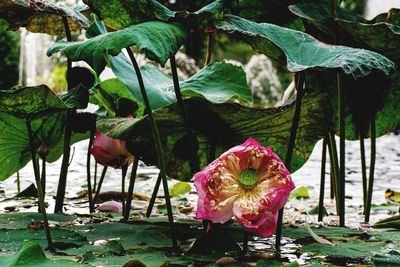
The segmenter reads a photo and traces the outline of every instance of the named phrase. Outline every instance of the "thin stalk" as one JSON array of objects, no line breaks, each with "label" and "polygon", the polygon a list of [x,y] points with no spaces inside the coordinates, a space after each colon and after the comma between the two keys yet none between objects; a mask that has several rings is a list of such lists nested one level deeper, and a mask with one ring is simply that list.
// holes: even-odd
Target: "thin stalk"
[{"label": "thin stalk", "polygon": [[45,206],[44,195],[42,185],[40,179],[40,170],[36,157],[36,152],[34,148],[33,140],[34,138],[30,120],[26,120],[26,125],[29,137],[30,146],[32,162],[33,166],[35,179],[38,193],[39,208],[40,208],[43,218],[44,226],[49,250],[53,252],[55,251],[52,240],[46,210]]},{"label": "thin stalk", "polygon": [[154,206],[155,202],[159,189],[161,182],[161,178],[162,180],[161,174],[159,174],[156,181],[155,187],[154,187],[152,195],[145,215],[148,219],[150,217]]},{"label": "thin stalk", "polygon": [[[187,136],[191,137],[191,142],[195,140],[196,140],[197,143],[197,140],[193,133],[191,126],[190,127],[187,111],[183,102],[179,81],[179,77],[178,76],[176,63],[175,56],[171,56],[170,61],[173,79],[175,93],[177,101],[178,106],[184,123]],[[190,151],[190,166],[192,174],[197,173],[200,169],[199,162],[198,158],[197,151]],[[191,146],[189,149],[193,149],[195,148]]]},{"label": "thin stalk", "polygon": [[338,95],[339,103],[338,101],[339,121],[339,131],[340,139],[339,170],[339,191],[340,193],[338,198],[339,200],[339,226],[344,228],[345,224],[345,166],[345,100],[344,89],[341,83],[341,76],[338,72],[337,77],[337,85]]},{"label": "thin stalk", "polygon": [[95,161],[94,168],[94,177],[93,188],[95,191],[97,184],[97,172],[98,166],[97,161]]},{"label": "thin stalk", "polygon": [[123,216],[124,216],[124,221],[128,221],[130,212],[133,195],[135,181],[136,179],[138,164],[139,160],[136,158],[135,157],[131,171],[131,173],[129,183],[127,199],[125,208]]},{"label": "thin stalk", "polygon": [[360,145],[361,162],[362,178],[363,195],[363,199],[364,213],[365,215],[365,211],[367,200],[367,178],[366,163],[365,146],[364,137],[362,133],[360,131],[359,135]]},{"label": "thin stalk", "polygon": [[104,166],[102,172],[97,189],[93,198],[93,206],[96,203],[98,196],[100,193],[103,182],[108,168],[107,166]]},{"label": "thin stalk", "polygon": [[372,114],[370,120],[370,131],[371,145],[370,166],[369,172],[368,191],[367,200],[366,204],[365,215],[365,222],[369,222],[372,198],[374,181],[375,164],[376,158],[376,127],[375,114]]},{"label": "thin stalk", "polygon": [[211,62],[212,54],[214,43],[214,32],[209,32],[208,35],[207,53],[207,54],[205,62],[205,66],[206,66]]},{"label": "thin stalk", "polygon": [[87,187],[88,193],[89,209],[90,213],[94,212],[94,205],[92,197],[93,197],[92,193],[91,178],[91,171],[90,167],[91,155],[91,150],[95,133],[95,129],[92,129],[90,132],[90,137],[88,145],[87,156],[86,168],[87,170]]},{"label": "thin stalk", "polygon": [[248,251],[248,247],[249,235],[247,232],[244,232],[244,237],[241,256],[244,257],[246,256],[244,255],[246,255]]},{"label": "thin stalk", "polygon": [[334,169],[332,161],[330,159],[330,199],[333,200],[335,196],[335,191],[334,186],[335,188],[334,175]]},{"label": "thin stalk", "polygon": [[122,165],[122,169],[121,186],[121,192],[122,210],[122,214],[126,213],[125,212],[126,207],[125,204],[125,180],[127,172],[128,166],[129,165],[124,165],[123,167]]},{"label": "thin stalk", "polygon": [[339,172],[339,166],[335,136],[333,130],[331,130],[328,135],[329,140],[328,145],[329,153],[330,157],[330,161],[332,165],[332,169],[333,179],[334,186],[333,186],[336,205],[336,209],[338,215],[339,213],[340,204],[339,201],[340,196],[339,198],[340,193],[339,188],[339,176],[338,178]]},{"label": "thin stalk", "polygon": [[170,199],[167,179],[166,174],[166,168],[165,161],[162,148],[161,140],[156,122],[155,121],[147,94],[139,67],[131,49],[127,47],[127,51],[136,73],[137,78],[143,99],[146,108],[148,112],[147,116],[148,116],[156,148],[157,152],[159,167],[163,185],[164,193],[167,209],[169,224],[172,237],[172,243],[174,251],[178,250],[177,242],[174,229],[174,222],[171,202]]},{"label": "thin stalk", "polygon": [[323,220],[324,212],[324,198],[325,184],[326,164],[327,141],[327,139],[329,138],[325,137],[323,140],[322,151],[321,170],[320,189],[319,199],[318,212],[318,221],[322,221]]},{"label": "thin stalk", "polygon": [[41,179],[41,183],[43,191],[44,197],[46,193],[46,157],[45,155],[42,159],[42,168]]},{"label": "thin stalk", "polygon": [[[295,109],[291,127],[289,141],[288,148],[285,161],[285,165],[288,170],[290,170],[292,157],[296,138],[297,130],[299,124],[301,111],[301,107],[302,99],[304,95],[304,74],[301,72],[295,74],[295,81],[297,94],[296,97]],[[280,248],[282,232],[283,219],[284,207],[279,210],[278,217],[276,233],[275,248],[276,252],[280,252]]]},{"label": "thin stalk", "polygon": [[20,174],[18,170],[17,173],[17,191],[19,194],[21,190],[20,181]]},{"label": "thin stalk", "polygon": [[336,0],[331,0],[331,10],[332,14],[331,15],[332,19],[335,19],[337,15],[336,13],[338,12],[336,12],[337,6],[336,8],[337,4]]},{"label": "thin stalk", "polygon": [[[66,122],[64,130],[64,137],[63,156],[58,186],[56,198],[55,208],[54,213],[63,213],[63,207],[66,187],[68,171],[70,155],[70,145],[72,133],[71,120],[72,115],[74,111],[70,110],[72,111],[67,111]],[[67,41],[69,42],[73,40],[72,39],[68,21],[66,17],[62,17],[62,19],[64,26]],[[67,74],[71,73],[72,65],[72,61],[67,58]],[[68,90],[70,90],[70,83],[68,83]]]}]

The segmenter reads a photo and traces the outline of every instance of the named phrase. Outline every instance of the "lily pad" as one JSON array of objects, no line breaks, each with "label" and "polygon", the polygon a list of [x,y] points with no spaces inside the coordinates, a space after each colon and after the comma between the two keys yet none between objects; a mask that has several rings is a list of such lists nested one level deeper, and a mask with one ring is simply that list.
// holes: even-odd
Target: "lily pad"
[{"label": "lily pad", "polygon": [[175,197],[178,196],[183,195],[190,192],[192,188],[191,188],[190,184],[189,184],[185,182],[179,182],[175,184],[174,184],[170,190],[170,195],[171,197]]},{"label": "lily pad", "polygon": [[[245,140],[249,137],[253,137],[266,146],[270,146],[281,158],[285,157],[294,110],[293,104],[285,107],[263,109],[247,107],[236,103],[216,104],[211,103],[201,98],[184,99],[191,126],[197,137],[200,146],[198,155],[202,166],[207,164],[209,141],[213,140],[217,146],[217,155]],[[329,100],[322,94],[307,95],[304,100],[292,164],[292,172],[301,167],[309,156],[316,142],[329,131],[331,114],[329,107]],[[154,112],[164,147],[168,175],[172,178],[184,181],[191,180],[189,161],[180,157],[178,151],[188,149],[177,142],[186,135],[185,128],[176,103]],[[128,149],[136,156],[140,157],[147,164],[157,164],[157,159],[151,135],[149,135],[150,127],[147,115],[146,116],[140,119],[118,118],[111,119],[103,118],[98,120],[97,127],[106,134],[114,138],[127,140]]]},{"label": "lily pad", "polygon": [[[0,228],[3,229],[15,229],[26,228],[27,226],[32,220],[37,221],[41,221],[43,220],[43,216],[39,213],[28,212],[25,212],[21,213],[13,213],[3,214],[0,218]],[[76,219],[76,217],[74,216],[62,214],[48,214],[48,221],[65,222],[72,221]]]},{"label": "lily pad", "polygon": [[12,255],[4,255],[0,256],[0,265],[4,267],[24,266],[37,267],[45,267],[62,266],[69,267],[90,266],[86,264],[82,264],[64,259],[48,259],[40,246],[36,241],[31,240],[27,240],[23,242],[21,247],[18,252]]},{"label": "lily pad", "polygon": [[231,33],[238,33],[256,50],[279,62],[286,62],[288,70],[292,72],[297,72],[309,69],[340,69],[345,73],[357,78],[364,77],[374,71],[380,71],[387,75],[395,68],[395,64],[385,57],[375,52],[366,50],[342,46],[330,45],[321,42],[306,33],[289,29],[272,24],[264,23],[257,23],[232,15],[225,15],[223,20],[216,22],[216,27],[221,30]]},{"label": "lily pad", "polygon": [[186,38],[187,34],[186,30],[181,25],[176,24],[153,21],[136,25],[117,31],[100,35],[84,41],[76,42],[68,42],[62,41],[55,43],[47,52],[48,57],[57,52],[63,51],[70,60],[77,61],[83,60],[87,62],[98,74],[106,67],[108,55],[115,56],[119,54],[124,49],[131,46],[136,45],[145,53],[148,58],[157,62],[164,66],[169,57],[175,54],[181,46]]},{"label": "lily pad", "polygon": [[26,27],[29,31],[49,34],[54,35],[64,36],[65,32],[62,17],[66,17],[71,31],[76,31],[82,28],[85,28],[89,26],[89,21],[81,12],[85,10],[86,6],[79,6],[74,8],[70,8],[61,3],[57,3],[39,0],[35,1],[25,0],[3,0],[0,4],[0,18],[4,19],[8,24],[8,28],[11,30],[17,30],[21,27]]}]

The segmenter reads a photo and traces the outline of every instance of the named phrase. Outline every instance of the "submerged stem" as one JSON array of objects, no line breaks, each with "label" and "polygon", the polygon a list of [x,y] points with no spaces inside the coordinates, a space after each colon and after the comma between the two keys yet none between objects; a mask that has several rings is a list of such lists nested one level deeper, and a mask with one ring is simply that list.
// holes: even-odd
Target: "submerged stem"
[{"label": "submerged stem", "polygon": [[131,205],[133,196],[134,186],[136,178],[138,165],[139,160],[135,157],[131,171],[131,173],[129,183],[127,198],[126,205],[124,211],[123,218],[124,216],[124,221],[128,221],[131,208]]},{"label": "submerged stem", "polygon": [[31,155],[35,178],[38,194],[39,207],[43,217],[44,226],[49,250],[53,252],[55,251],[52,240],[46,211],[44,198],[44,194],[42,186],[40,179],[40,170],[36,157],[36,152],[34,148],[33,138],[33,133],[30,120],[26,120],[26,125],[28,133],[30,145]]},{"label": "submerged stem", "polygon": [[326,137],[323,139],[322,150],[321,169],[320,189],[319,199],[318,212],[318,221],[322,221],[323,220],[324,212],[324,199],[325,183],[326,165],[326,161],[327,143],[328,137]]},{"label": "submerged stem", "polygon": [[160,172],[161,177],[163,185],[164,192],[167,209],[169,224],[172,237],[172,242],[173,248],[176,252],[178,250],[176,236],[175,236],[173,215],[168,186],[166,174],[166,168],[165,161],[162,148],[161,140],[156,122],[155,121],[151,107],[144,84],[140,69],[134,56],[130,48],[127,48],[127,51],[135,71],[144,103],[148,113],[147,114],[153,135],[154,140],[157,153]]},{"label": "submerged stem", "polygon": [[375,114],[372,114],[370,120],[370,128],[371,148],[370,163],[368,187],[368,192],[366,205],[365,212],[365,222],[369,222],[370,216],[371,205],[373,192],[374,178],[375,169],[376,153],[376,127]]},{"label": "submerged stem", "polygon": [[[285,160],[285,164],[286,168],[290,171],[293,152],[296,138],[297,130],[299,124],[301,111],[301,107],[302,99],[304,95],[304,74],[301,72],[295,74],[295,81],[297,94],[296,97],[295,109],[291,127],[289,141],[288,148]],[[281,239],[282,233],[283,216],[284,210],[284,206],[279,211],[278,216],[275,245],[275,249],[279,254],[280,250]]]}]

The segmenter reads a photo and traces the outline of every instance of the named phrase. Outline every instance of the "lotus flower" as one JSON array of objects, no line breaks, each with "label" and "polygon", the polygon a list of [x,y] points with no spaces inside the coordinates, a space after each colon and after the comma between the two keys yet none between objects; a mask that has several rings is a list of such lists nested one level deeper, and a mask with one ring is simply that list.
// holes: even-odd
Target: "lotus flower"
[{"label": "lotus flower", "polygon": [[249,138],[246,142],[241,145],[233,147],[211,163],[203,170],[194,175],[194,182],[199,196],[197,204],[196,218],[209,220],[213,222],[225,222],[234,217],[244,228],[248,232],[265,237],[270,237],[276,230],[278,213],[279,209],[283,207],[287,201],[290,193],[295,187],[288,171],[278,156],[274,153],[270,147],[264,147],[253,138]]},{"label": "lotus flower", "polygon": [[131,164],[134,160],[134,156],[127,150],[125,140],[114,139],[106,135],[101,133],[97,128],[91,151],[92,155],[95,157],[96,161],[102,165],[111,167],[116,168],[121,168],[126,165],[127,166]]}]

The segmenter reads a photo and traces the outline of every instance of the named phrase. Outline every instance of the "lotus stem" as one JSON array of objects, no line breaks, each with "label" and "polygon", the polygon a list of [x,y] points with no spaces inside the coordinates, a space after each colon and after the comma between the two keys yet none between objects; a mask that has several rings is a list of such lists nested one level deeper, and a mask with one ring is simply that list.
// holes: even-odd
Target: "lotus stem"
[{"label": "lotus stem", "polygon": [[162,180],[161,174],[159,174],[156,181],[155,187],[154,187],[152,195],[145,215],[148,219],[150,217],[154,206],[155,202],[159,189],[161,182],[161,178]]},{"label": "lotus stem", "polygon": [[248,247],[249,235],[247,232],[244,232],[244,238],[243,243],[241,256],[244,257],[246,256],[244,255],[246,255],[248,251]]},{"label": "lotus stem", "polygon": [[[74,111],[70,110],[72,111],[67,111],[66,121],[64,131],[64,137],[63,156],[61,168],[60,173],[59,181],[56,198],[55,208],[54,213],[63,213],[63,207],[66,187],[68,171],[70,155],[70,145],[72,133],[71,120],[72,115]],[[65,33],[67,41],[72,41],[72,39],[68,21],[66,17],[62,16],[62,20],[64,25]],[[67,58],[67,83],[68,81],[68,75],[72,68],[72,61]],[[68,83],[68,90],[70,90],[70,83]]]},{"label": "lotus stem", "polygon": [[[297,92],[296,97],[295,109],[291,127],[289,141],[288,148],[286,156],[285,163],[286,168],[290,171],[293,152],[296,138],[297,130],[299,124],[301,111],[301,107],[302,99],[304,95],[304,74],[301,72],[295,74],[294,79],[295,79],[296,89]],[[278,217],[276,233],[275,248],[276,252],[280,254],[280,248],[282,232],[283,220],[284,207],[279,210]]]},{"label": "lotus stem", "polygon": [[212,54],[214,43],[214,32],[208,32],[208,38],[207,49],[207,53],[205,61],[205,66],[206,66],[211,62]]},{"label": "lotus stem", "polygon": [[97,189],[93,198],[93,206],[96,203],[98,196],[100,193],[103,182],[108,168],[107,166],[104,166],[102,172]]},{"label": "lotus stem", "polygon": [[34,147],[35,147],[33,142],[34,138],[30,120],[28,119],[27,118],[26,123],[29,138],[31,154],[32,161],[34,173],[36,183],[38,194],[39,207],[43,217],[44,226],[47,240],[48,244],[48,249],[53,252],[55,252],[55,248],[54,248],[52,240],[46,211],[44,198],[44,194],[42,186],[40,179],[40,170],[36,157],[36,152]]},{"label": "lotus stem", "polygon": [[169,194],[168,184],[166,174],[166,168],[165,161],[162,148],[161,140],[156,122],[155,121],[151,107],[144,84],[140,69],[135,58],[131,49],[127,47],[127,51],[134,68],[137,78],[143,99],[145,106],[147,110],[147,116],[148,116],[157,152],[160,173],[162,180],[166,204],[171,235],[172,239],[172,243],[174,251],[178,251],[177,242],[174,229],[174,221],[171,202]]},{"label": "lotus stem", "polygon": [[177,70],[175,56],[171,56],[170,61],[173,79],[175,93],[177,101],[178,106],[185,126],[186,134],[190,139],[191,144],[190,148],[190,166],[192,174],[194,174],[200,170],[199,162],[197,152],[198,152],[196,148],[191,146],[195,144],[198,144],[196,136],[194,135],[191,127],[189,123],[188,115],[187,111],[183,102],[183,98],[181,92]]},{"label": "lotus stem", "polygon": [[139,160],[135,157],[131,171],[131,173],[129,183],[127,199],[125,208],[123,216],[124,216],[124,221],[128,221],[130,212],[133,195],[135,180],[136,180],[138,164]]},{"label": "lotus stem", "polygon": [[366,164],[365,145],[364,140],[364,136],[360,131],[359,135],[360,145],[361,162],[362,180],[363,193],[363,197],[364,215],[367,201],[367,181]]},{"label": "lotus stem", "polygon": [[44,197],[46,193],[46,157],[45,155],[42,159],[42,168],[41,179],[41,183],[43,191]]},{"label": "lotus stem", "polygon": [[125,180],[127,172],[128,167],[127,163],[126,165],[122,166],[121,189],[121,194],[122,210],[122,214],[126,213],[125,212],[125,207],[126,209],[125,202]]},{"label": "lotus stem", "polygon": [[326,164],[327,141],[328,138],[326,136],[323,140],[322,149],[321,172],[320,187],[319,201],[318,208],[318,221],[323,221],[324,211],[324,198],[325,184]]},{"label": "lotus stem", "polygon": [[340,208],[339,199],[339,193],[340,195],[339,188],[339,176],[338,178],[339,172],[339,165],[337,151],[337,147],[335,137],[333,130],[331,130],[328,135],[329,140],[328,145],[330,160],[330,161],[332,165],[332,169],[331,169],[333,181],[334,186],[333,187],[336,205],[336,210],[338,215],[339,213],[339,206]]},{"label": "lotus stem", "polygon": [[370,166],[369,172],[368,191],[367,200],[366,204],[365,213],[365,222],[369,222],[370,216],[372,197],[373,193],[374,177],[375,170],[376,154],[376,127],[375,114],[372,114],[370,120],[370,131],[371,145]]},{"label": "lotus stem", "polygon": [[336,19],[337,14],[336,9],[337,11],[337,4],[336,0],[331,0],[331,15],[332,19]]},{"label": "lotus stem", "polygon": [[16,176],[17,174],[17,191],[19,194],[21,190],[20,181],[20,174],[18,170]]},{"label": "lotus stem", "polygon": [[98,166],[97,161],[95,161],[94,168],[94,177],[93,188],[95,191],[97,184],[97,172]]},{"label": "lotus stem", "polygon": [[[334,169],[332,161],[330,159],[330,198],[332,201],[335,197],[335,188],[334,173]],[[329,147],[329,144],[328,145]]]},{"label": "lotus stem", "polygon": [[337,77],[338,100],[339,122],[339,130],[340,140],[339,173],[339,193],[338,197],[339,201],[338,200],[339,206],[339,227],[345,227],[345,168],[345,100],[344,89],[341,83],[341,76],[338,72]]},{"label": "lotus stem", "polygon": [[95,133],[95,129],[91,129],[90,133],[89,144],[88,142],[87,159],[86,167],[87,171],[87,189],[89,205],[89,209],[90,213],[94,212],[94,205],[92,197],[91,175],[91,168],[90,164],[91,160],[91,150]]}]

